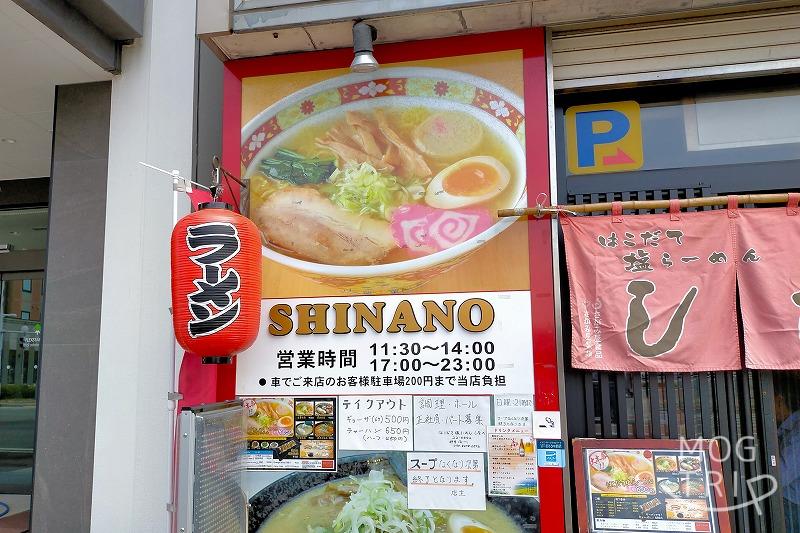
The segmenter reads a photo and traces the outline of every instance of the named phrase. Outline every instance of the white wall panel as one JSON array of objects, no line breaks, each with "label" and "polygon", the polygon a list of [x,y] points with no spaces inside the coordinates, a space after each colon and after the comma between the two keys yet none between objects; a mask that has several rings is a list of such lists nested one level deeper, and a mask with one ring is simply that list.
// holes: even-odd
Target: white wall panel
[{"label": "white wall panel", "polygon": [[174,343],[170,311],[170,236],[174,221],[174,199],[171,178],[138,165],[141,160],[165,169],[178,169],[183,176],[192,176],[195,68],[195,2],[191,0],[151,0],[147,2],[143,38],[123,50],[122,73],[114,78],[112,86],[101,318],[91,525],[91,533],[138,533],[171,531],[168,504],[171,500],[173,410],[167,394],[174,389]]}]

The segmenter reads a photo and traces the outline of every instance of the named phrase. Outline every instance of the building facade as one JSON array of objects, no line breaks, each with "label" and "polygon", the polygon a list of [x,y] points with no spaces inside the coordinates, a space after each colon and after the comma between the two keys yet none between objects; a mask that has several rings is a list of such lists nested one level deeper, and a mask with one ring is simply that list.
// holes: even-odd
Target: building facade
[{"label": "building facade", "polygon": [[[221,155],[225,167],[240,176],[242,131],[250,117],[243,91],[251,77],[281,74],[287,93],[325,79],[319,72],[348,69],[353,54],[353,22],[365,21],[377,30],[374,55],[381,64],[430,61],[426,68],[442,68],[441,59],[537,48],[541,56],[523,51],[518,74],[480,74],[523,87],[525,109],[533,113],[530,97],[541,100],[541,133],[528,125],[528,154],[535,134],[541,151],[542,183],[528,181],[528,203],[544,193],[544,205],[683,198],[798,190],[800,163],[800,86],[800,6],[782,1],[633,2],[459,1],[430,0],[236,1],[66,2],[16,0],[0,7],[15,16],[19,26],[44,32],[36,39],[74,52],[81,75],[38,79],[36,73],[17,65],[16,78],[32,80],[0,92],[17,115],[24,109],[13,97],[46,82],[50,97],[46,112],[32,119],[51,123],[52,147],[35,157],[51,163],[0,181],[0,209],[29,218],[20,230],[0,215],[0,235],[20,231],[34,240],[0,255],[2,290],[2,385],[36,385],[35,403],[2,395],[0,433],[23,419],[27,433],[0,450],[4,465],[0,484],[23,513],[29,508],[30,531],[170,531],[175,521],[176,416],[181,394],[195,403],[232,399],[238,390],[229,368],[197,365],[187,386],[184,352],[174,341],[171,318],[169,236],[176,221],[191,210],[188,198],[174,190],[172,178],[139,164],[143,162],[209,184],[212,156]],[[584,371],[571,368],[569,295],[562,237],[556,220],[531,221],[528,233],[538,250],[524,284],[541,303],[532,307],[535,408],[560,417],[558,440],[568,444],[573,438],[636,439],[723,438],[756,446],[752,462],[733,455],[723,462],[733,532],[800,532],[796,481],[799,450],[787,438],[798,402],[795,373],[758,371],[681,373]],[[580,164],[568,148],[571,107],[612,105],[634,101],[641,134],[640,165]],[[577,514],[574,470],[568,452],[563,468],[539,468],[540,507],[534,522],[540,531],[584,531]],[[777,491],[758,499],[740,487],[762,475],[779,480]],[[248,498],[262,494],[273,479],[248,473],[244,483]],[[285,89],[266,84],[263,91]]]}]

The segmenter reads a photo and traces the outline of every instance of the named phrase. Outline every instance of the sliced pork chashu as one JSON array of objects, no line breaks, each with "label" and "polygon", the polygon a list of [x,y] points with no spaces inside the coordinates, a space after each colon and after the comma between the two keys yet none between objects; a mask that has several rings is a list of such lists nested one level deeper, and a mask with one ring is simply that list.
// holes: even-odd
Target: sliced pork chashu
[{"label": "sliced pork chashu", "polygon": [[316,262],[333,265],[357,265],[372,264],[383,258],[395,245],[388,222],[348,212],[338,207],[313,188],[289,187],[273,193],[256,211],[255,220],[269,242],[275,246]]}]

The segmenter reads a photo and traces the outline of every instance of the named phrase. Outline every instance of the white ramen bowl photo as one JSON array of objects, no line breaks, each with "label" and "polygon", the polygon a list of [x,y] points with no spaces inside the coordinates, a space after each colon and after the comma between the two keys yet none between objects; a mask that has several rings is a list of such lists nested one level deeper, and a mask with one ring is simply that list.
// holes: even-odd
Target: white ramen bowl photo
[{"label": "white ramen bowl photo", "polygon": [[524,114],[522,98],[505,88],[485,79],[451,70],[427,68],[385,68],[369,74],[350,74],[323,81],[283,98],[254,117],[242,130],[242,160],[250,189],[245,208],[263,234],[263,256],[318,282],[356,292],[405,291],[451,268],[512,225],[517,218],[497,218],[497,208],[526,207]]}]

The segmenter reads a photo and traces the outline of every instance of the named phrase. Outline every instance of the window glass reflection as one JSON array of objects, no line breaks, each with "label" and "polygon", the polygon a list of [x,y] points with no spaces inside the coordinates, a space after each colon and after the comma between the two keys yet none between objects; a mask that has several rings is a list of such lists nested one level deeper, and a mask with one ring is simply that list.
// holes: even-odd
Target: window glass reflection
[{"label": "window glass reflection", "polygon": [[22,278],[18,275],[7,275],[0,283],[0,493],[13,494],[29,494],[31,490],[35,420],[35,394],[38,377],[38,359],[40,348],[43,279]]},{"label": "window glass reflection", "polygon": [[774,374],[775,408],[780,459],[780,480],[783,497],[784,513],[787,533],[800,533],[800,373],[775,371]]}]

